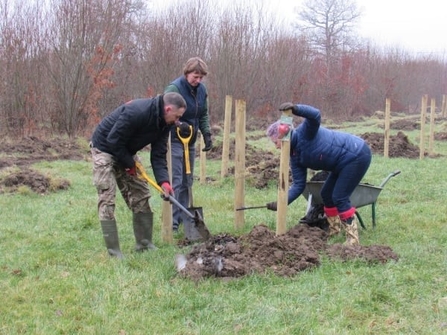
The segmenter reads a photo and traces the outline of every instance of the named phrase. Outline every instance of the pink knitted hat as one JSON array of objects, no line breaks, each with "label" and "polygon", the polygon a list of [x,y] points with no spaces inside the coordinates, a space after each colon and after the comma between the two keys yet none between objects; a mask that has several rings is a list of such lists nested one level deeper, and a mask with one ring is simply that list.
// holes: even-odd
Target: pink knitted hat
[{"label": "pink knitted hat", "polygon": [[280,121],[278,120],[270,125],[267,130],[266,133],[268,137],[276,140],[278,138],[279,134],[279,130]]}]

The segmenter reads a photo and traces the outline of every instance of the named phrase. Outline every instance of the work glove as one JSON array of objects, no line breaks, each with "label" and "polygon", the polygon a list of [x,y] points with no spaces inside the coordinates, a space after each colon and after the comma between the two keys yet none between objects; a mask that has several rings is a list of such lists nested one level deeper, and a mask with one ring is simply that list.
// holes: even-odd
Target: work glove
[{"label": "work glove", "polygon": [[298,109],[296,105],[290,102],[284,102],[286,103],[282,103],[279,107],[279,111],[285,111],[291,109],[293,114],[298,115]]},{"label": "work glove", "polygon": [[266,204],[267,209],[274,211],[277,211],[277,202],[271,202]]},{"label": "work glove", "polygon": [[203,135],[204,138],[205,148],[204,148],[201,150],[205,152],[211,150],[212,146],[212,143],[211,134],[209,133]]},{"label": "work glove", "polygon": [[174,196],[174,191],[172,187],[169,182],[164,182],[161,184],[161,188],[162,188],[164,193],[162,196],[163,200],[169,201],[169,196]]},{"label": "work glove", "polygon": [[179,135],[183,138],[188,138],[191,134],[191,130],[190,126],[187,122],[183,122],[178,126],[179,128]]},{"label": "work glove", "polygon": [[126,173],[130,176],[135,177],[137,173],[135,164],[133,167],[129,168],[125,168]]}]

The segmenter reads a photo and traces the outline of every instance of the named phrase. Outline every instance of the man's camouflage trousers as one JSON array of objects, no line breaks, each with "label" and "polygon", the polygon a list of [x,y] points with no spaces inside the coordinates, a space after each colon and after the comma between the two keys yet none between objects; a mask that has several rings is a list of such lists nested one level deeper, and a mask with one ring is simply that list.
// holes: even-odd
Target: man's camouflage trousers
[{"label": "man's camouflage trousers", "polygon": [[[134,213],[145,213],[152,212],[149,204],[150,192],[147,182],[140,179],[136,176],[129,176],[126,172],[116,161],[113,156],[109,154],[92,147],[91,150],[93,165],[93,182],[97,190],[98,196],[98,212],[100,221],[107,220],[115,220],[114,211],[115,213],[116,191],[117,186],[129,209]],[[139,161],[138,155],[134,155],[134,159]]]}]

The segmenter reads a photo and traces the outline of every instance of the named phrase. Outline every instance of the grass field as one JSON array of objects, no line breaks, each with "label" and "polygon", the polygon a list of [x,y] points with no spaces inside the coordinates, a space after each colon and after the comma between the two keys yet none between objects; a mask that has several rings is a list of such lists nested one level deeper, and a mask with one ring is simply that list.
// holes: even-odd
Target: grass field
[{"label": "grass field", "polygon": [[[447,234],[446,157],[425,159],[385,158],[375,155],[364,181],[377,186],[392,171],[399,169],[402,173],[389,181],[379,196],[377,206],[377,228],[371,229],[371,206],[358,209],[369,229],[360,231],[360,242],[365,245],[389,245],[400,257],[399,261],[372,266],[361,261],[339,262],[323,258],[321,266],[291,278],[278,277],[272,274],[251,276],[232,280],[207,279],[197,283],[176,276],[174,257],[179,251],[177,246],[162,243],[160,226],[161,200],[155,191],[151,203],[156,213],[155,242],[159,250],[140,254],[132,253],[134,242],[130,213],[119,196],[116,211],[122,248],[126,258],[121,261],[109,258],[105,249],[96,212],[96,192],[92,184],[91,167],[89,161],[62,161],[37,163],[33,168],[51,176],[70,180],[70,190],[42,195],[26,192],[0,195],[0,290],[0,334],[259,334],[447,334]],[[262,209],[245,211],[245,226],[241,232],[234,229],[234,180],[230,177],[220,180],[220,162],[208,161],[207,172],[215,181],[204,185],[194,184],[195,203],[203,207],[206,223],[212,233],[246,234],[253,226],[263,223],[275,230],[276,213]],[[277,190],[273,180],[267,189],[259,190],[246,186],[246,205],[260,205],[275,200]],[[305,213],[306,201],[301,197],[288,208],[287,226],[292,227]],[[346,124],[347,131],[378,131],[374,123],[369,120],[356,128]],[[435,142],[435,153],[447,153],[447,143]],[[417,131],[408,133],[411,141],[419,146]],[[439,124],[440,129],[446,131],[445,124]]]}]

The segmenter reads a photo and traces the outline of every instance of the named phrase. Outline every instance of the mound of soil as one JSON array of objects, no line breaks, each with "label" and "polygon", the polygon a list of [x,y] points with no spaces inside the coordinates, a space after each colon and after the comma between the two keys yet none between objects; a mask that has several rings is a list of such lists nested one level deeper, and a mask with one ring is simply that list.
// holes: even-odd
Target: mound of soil
[{"label": "mound of soil", "polygon": [[[411,144],[408,138],[403,132],[399,131],[396,135],[390,136],[389,151],[389,157],[397,157],[410,158],[414,159],[419,158],[419,147],[415,145]],[[366,133],[360,136],[367,142],[371,149],[373,153],[383,155],[384,147],[384,135],[380,133]]]},{"label": "mound of soil", "polygon": [[298,224],[282,235],[277,235],[265,225],[261,224],[254,227],[250,233],[239,237],[223,234],[214,236],[207,241],[193,246],[191,251],[187,255],[177,256],[176,265],[180,276],[197,281],[207,277],[230,278],[236,278],[256,273],[273,273],[279,276],[293,276],[304,270],[310,270],[321,265],[321,256],[325,255],[330,259],[343,261],[357,259],[370,263],[385,263],[391,260],[397,261],[399,258],[390,247],[377,245],[369,246],[345,246],[341,244],[328,245],[328,234],[323,230],[316,227],[311,227],[306,224]]},{"label": "mound of soil", "polygon": [[439,133],[435,133],[434,135],[434,139],[436,140],[443,141],[447,141],[447,132],[443,132]]},{"label": "mound of soil", "polygon": [[11,170],[9,174],[0,179],[0,193],[11,192],[15,192],[22,186],[26,186],[33,191],[40,194],[44,194],[52,191],[65,190],[70,186],[70,182],[62,179],[58,180],[44,175],[29,168],[29,165],[40,161],[69,160],[79,160],[83,159],[87,152],[73,141],[69,140],[59,139],[52,141],[46,140],[42,140],[36,137],[25,137],[13,143],[3,142],[0,145],[0,169],[10,167],[19,167]]},{"label": "mound of soil", "polygon": [[6,192],[13,193],[17,191],[20,186],[26,186],[36,193],[40,194],[44,194],[50,191],[65,190],[69,188],[70,182],[66,180],[51,180],[49,177],[45,176],[38,172],[26,168],[18,172],[12,173],[5,177],[0,180],[0,193],[4,193]]},{"label": "mound of soil", "polygon": [[[420,129],[421,125],[419,121],[417,122],[413,121],[415,120],[407,119],[402,119],[400,120],[396,120],[391,122],[390,127],[392,129],[402,130],[406,130],[408,131]],[[383,126],[382,126],[383,128],[385,127]]]},{"label": "mound of soil", "polygon": [[11,166],[26,166],[41,161],[51,161],[64,159],[69,160],[82,160],[86,152],[75,142],[70,140],[59,139],[52,141],[42,140],[36,137],[30,136],[32,137],[25,137],[13,143],[4,143],[0,144],[0,152],[2,153],[2,157],[0,157],[0,168]]}]

